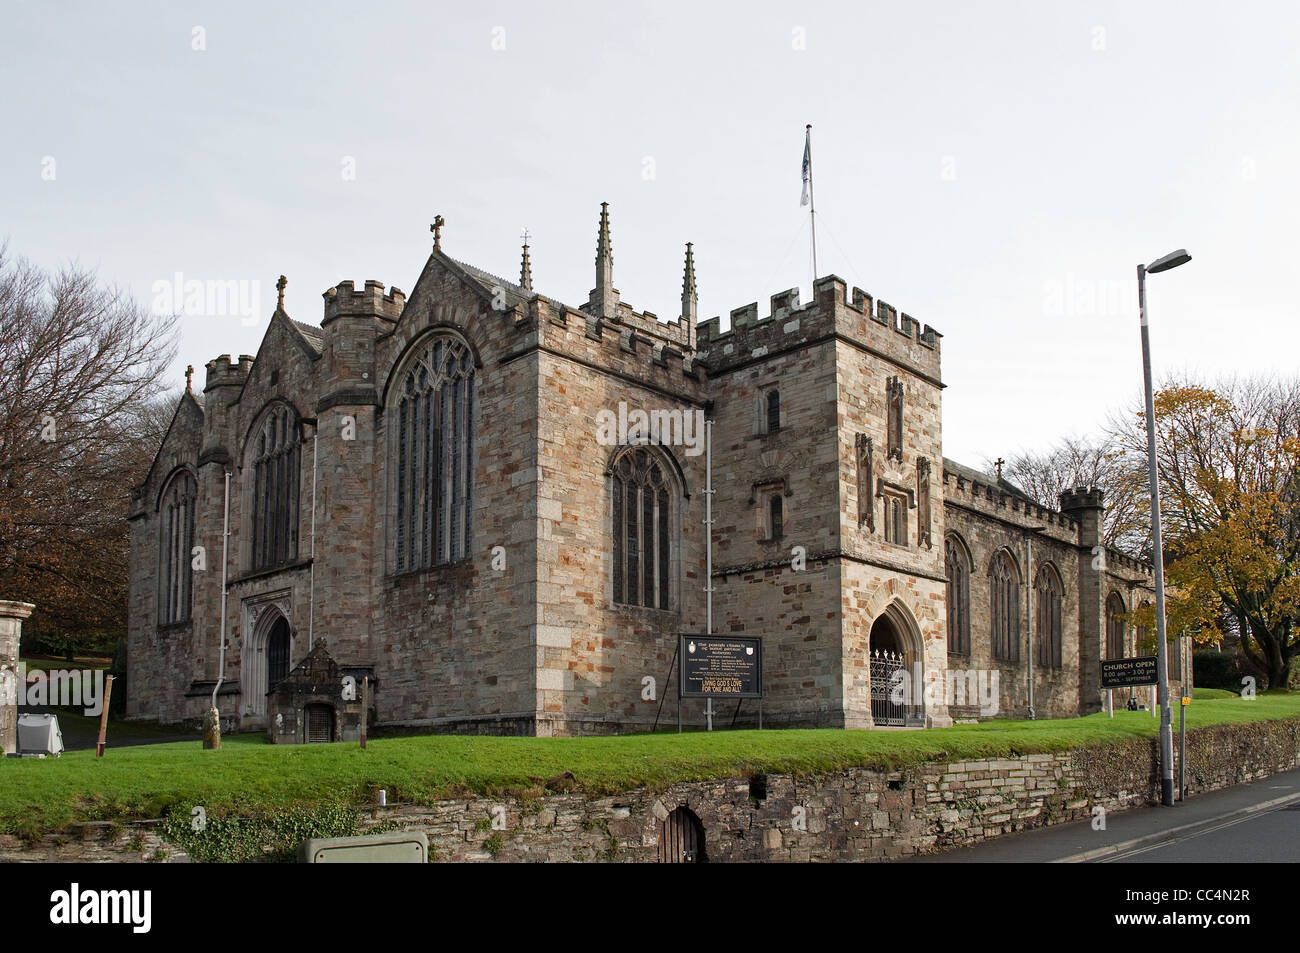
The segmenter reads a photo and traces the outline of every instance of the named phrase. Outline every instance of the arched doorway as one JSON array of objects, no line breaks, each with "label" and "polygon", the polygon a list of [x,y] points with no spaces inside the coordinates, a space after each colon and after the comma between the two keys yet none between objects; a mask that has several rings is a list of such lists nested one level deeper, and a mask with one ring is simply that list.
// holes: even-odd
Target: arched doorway
[{"label": "arched doorway", "polygon": [[290,638],[288,621],[280,615],[271,628],[267,636],[267,659],[265,692],[269,693],[289,674],[290,648]]},{"label": "arched doorway", "polygon": [[680,806],[670,813],[666,819],[659,822],[658,860],[662,863],[703,863],[707,861],[703,828],[697,816],[686,807]]},{"label": "arched doorway", "polygon": [[923,726],[925,722],[924,687],[919,639],[908,624],[907,616],[894,602],[873,622],[869,642],[869,661],[872,719],[875,726]]}]

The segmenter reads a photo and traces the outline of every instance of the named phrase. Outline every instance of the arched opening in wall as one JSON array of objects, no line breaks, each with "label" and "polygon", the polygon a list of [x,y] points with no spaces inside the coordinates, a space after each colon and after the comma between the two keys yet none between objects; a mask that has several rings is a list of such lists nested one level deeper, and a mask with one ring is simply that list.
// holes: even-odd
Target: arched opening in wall
[{"label": "arched opening in wall", "polygon": [[707,863],[704,832],[698,817],[686,807],[680,806],[670,813],[667,818],[659,822],[658,859],[659,863]]},{"label": "arched opening in wall", "polygon": [[330,743],[334,741],[334,711],[331,705],[317,703],[308,705],[304,709],[305,737],[305,743]]},{"label": "arched opening in wall", "polygon": [[894,603],[873,622],[869,643],[869,672],[873,723],[877,726],[905,726],[924,725],[925,717],[923,676],[921,672],[919,636],[909,626],[906,614]]},{"label": "arched opening in wall", "polygon": [[290,648],[289,624],[284,617],[280,616],[273,625],[267,637],[267,674],[266,693],[270,692],[289,674]]}]

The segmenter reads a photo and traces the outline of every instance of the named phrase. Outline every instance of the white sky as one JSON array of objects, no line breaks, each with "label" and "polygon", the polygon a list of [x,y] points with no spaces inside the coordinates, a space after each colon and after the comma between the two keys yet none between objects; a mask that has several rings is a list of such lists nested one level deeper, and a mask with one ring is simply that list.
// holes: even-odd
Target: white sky
[{"label": "white sky", "polygon": [[[797,284],[810,300],[807,212],[798,206],[804,123],[812,123],[820,274],[835,273],[943,332],[945,454],[971,464],[1096,429],[1110,409],[1134,400],[1142,383],[1134,267],[1183,246],[1195,260],[1148,283],[1156,373],[1185,368],[1206,374],[1295,372],[1300,333],[1296,290],[1300,144],[1300,6],[1287,3],[697,3],[565,3],[323,3],[6,3],[0,35],[5,131],[0,147],[0,233],[12,252],[51,268],[74,259],[152,303],[154,283],[174,278],[261,283],[255,324],[234,316],[186,315],[174,377],[220,353],[254,353],[274,302],[276,275],[288,275],[287,309],[296,319],[319,323],[322,291],[344,279],[378,279],[410,291],[430,248],[429,221],[441,212],[447,253],[512,279],[517,277],[520,227],[531,229],[534,283],[539,291],[577,306],[593,286],[598,203],[611,202],[616,285],[626,303],[669,319],[678,313],[684,242],[695,241],[701,313],[713,317]],[[343,178],[344,157],[355,159],[355,179]],[[194,27],[202,27],[206,49],[194,50]]]}]

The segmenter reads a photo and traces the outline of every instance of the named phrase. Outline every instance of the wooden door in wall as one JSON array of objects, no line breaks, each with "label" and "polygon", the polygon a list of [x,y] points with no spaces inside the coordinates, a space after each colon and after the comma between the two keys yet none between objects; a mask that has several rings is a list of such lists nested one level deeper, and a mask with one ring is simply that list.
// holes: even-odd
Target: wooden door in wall
[{"label": "wooden door in wall", "polygon": [[659,822],[658,860],[662,863],[703,863],[707,860],[705,852],[704,835],[702,826],[695,814],[685,807],[678,807],[664,820]]}]

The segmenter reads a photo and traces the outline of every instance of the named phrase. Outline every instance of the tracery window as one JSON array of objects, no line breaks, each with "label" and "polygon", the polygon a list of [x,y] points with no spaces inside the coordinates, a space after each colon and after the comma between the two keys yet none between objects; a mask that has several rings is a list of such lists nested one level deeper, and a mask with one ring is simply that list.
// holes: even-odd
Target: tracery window
[{"label": "tracery window", "polygon": [[968,655],[970,651],[970,590],[970,564],[962,547],[951,537],[945,541],[947,588],[946,598],[947,613],[948,651],[953,654]]},{"label": "tracery window", "polygon": [[612,477],[613,601],[618,604],[670,609],[671,591],[670,567],[673,526],[671,485],[660,460],[647,450],[637,448],[622,453],[613,466]]},{"label": "tracery window", "polygon": [[1062,639],[1063,587],[1056,572],[1045,564],[1039,568],[1034,596],[1036,603],[1036,661],[1040,666],[1048,668],[1060,668],[1062,664]]},{"label": "tracery window", "polygon": [[186,621],[190,618],[192,601],[192,577],[191,556],[194,545],[197,486],[194,475],[189,470],[181,470],[172,477],[162,494],[159,509],[160,547],[158,624],[163,625]]},{"label": "tracery window", "polygon": [[993,657],[1000,660],[1019,661],[1019,622],[1020,600],[1018,571],[1011,557],[1005,549],[995,555],[989,570],[990,588],[991,644]]},{"label": "tracery window", "polygon": [[1123,601],[1117,593],[1112,592],[1107,601],[1106,610],[1107,649],[1106,659],[1117,659],[1125,657],[1126,653],[1125,641],[1126,631],[1126,626],[1124,617],[1126,612]]},{"label": "tracery window", "polygon": [[273,407],[263,421],[252,448],[254,456],[252,461],[254,485],[251,528],[252,532],[252,569],[260,569],[280,565],[297,557],[300,467],[300,438],[297,415],[291,407],[281,404]]},{"label": "tracery window", "polygon": [[396,384],[397,396],[388,418],[395,434],[393,459],[396,465],[396,533],[395,562],[398,573],[463,560],[471,550],[474,411],[474,361],[468,346],[455,337],[435,334],[407,364]]}]

